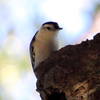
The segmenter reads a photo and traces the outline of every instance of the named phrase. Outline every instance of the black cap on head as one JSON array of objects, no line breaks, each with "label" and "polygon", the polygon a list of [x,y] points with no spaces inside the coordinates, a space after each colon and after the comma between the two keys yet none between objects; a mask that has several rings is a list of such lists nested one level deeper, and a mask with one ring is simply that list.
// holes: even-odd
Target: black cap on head
[{"label": "black cap on head", "polygon": [[63,28],[60,28],[57,22],[55,22],[49,21],[51,22],[47,22],[41,25],[43,26],[47,24],[53,25],[55,29],[57,29],[61,30]]}]

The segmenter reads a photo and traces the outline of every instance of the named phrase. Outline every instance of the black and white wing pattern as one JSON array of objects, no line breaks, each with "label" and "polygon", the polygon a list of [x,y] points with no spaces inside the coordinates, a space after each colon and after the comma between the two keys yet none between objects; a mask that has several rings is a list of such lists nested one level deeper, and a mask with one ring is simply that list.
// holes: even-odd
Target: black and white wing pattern
[{"label": "black and white wing pattern", "polygon": [[30,45],[29,50],[30,48],[30,54],[31,62],[33,70],[34,70],[35,58],[34,45],[35,40],[36,36],[36,34],[39,32],[36,32],[36,33],[32,39],[30,43]]}]

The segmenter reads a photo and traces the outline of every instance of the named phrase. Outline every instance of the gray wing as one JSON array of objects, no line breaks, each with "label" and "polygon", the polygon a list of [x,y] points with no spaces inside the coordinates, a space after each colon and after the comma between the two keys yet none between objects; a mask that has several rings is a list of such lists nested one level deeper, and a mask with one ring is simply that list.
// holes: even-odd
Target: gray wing
[{"label": "gray wing", "polygon": [[30,45],[29,50],[30,48],[30,54],[31,62],[33,70],[34,70],[35,58],[34,45],[35,40],[36,36],[36,34],[39,32],[36,32],[36,33],[32,39],[30,43]]}]

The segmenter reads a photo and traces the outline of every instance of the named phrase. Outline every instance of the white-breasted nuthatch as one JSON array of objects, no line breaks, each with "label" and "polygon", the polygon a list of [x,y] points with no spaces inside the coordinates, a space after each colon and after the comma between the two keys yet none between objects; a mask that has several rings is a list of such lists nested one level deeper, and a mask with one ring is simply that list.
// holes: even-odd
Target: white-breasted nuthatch
[{"label": "white-breasted nuthatch", "polygon": [[30,53],[31,61],[33,69],[35,69],[38,65],[49,57],[51,53],[52,53],[57,50],[57,44],[55,40],[56,37],[59,30],[63,29],[61,28],[60,28],[58,24],[55,22],[45,22],[47,23],[42,24],[41,29],[40,27],[39,31],[37,31],[35,35],[31,41],[30,46]]}]

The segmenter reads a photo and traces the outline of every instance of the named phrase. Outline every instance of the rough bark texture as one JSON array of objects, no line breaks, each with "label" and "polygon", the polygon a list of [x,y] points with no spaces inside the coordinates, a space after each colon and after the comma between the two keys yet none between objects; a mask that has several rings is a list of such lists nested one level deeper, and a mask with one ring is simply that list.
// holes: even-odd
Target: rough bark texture
[{"label": "rough bark texture", "polygon": [[37,91],[39,92],[42,99],[43,100],[100,100],[100,33],[93,37],[95,38],[92,40],[88,40],[80,44],[74,45],[69,45],[61,49],[50,56],[49,58],[39,65],[35,72],[37,79]]}]

